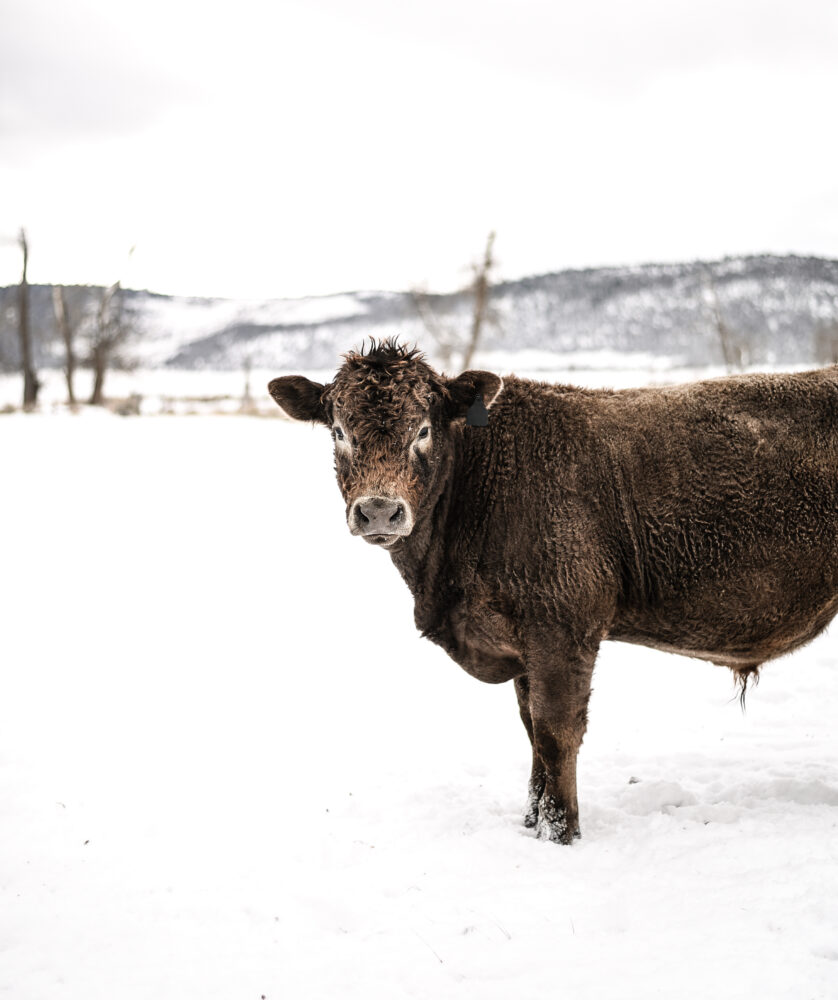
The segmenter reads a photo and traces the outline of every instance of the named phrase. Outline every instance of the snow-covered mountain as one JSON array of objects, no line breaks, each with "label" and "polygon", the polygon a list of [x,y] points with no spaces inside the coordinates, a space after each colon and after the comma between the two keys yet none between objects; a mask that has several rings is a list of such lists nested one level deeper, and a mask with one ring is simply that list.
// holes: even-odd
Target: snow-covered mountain
[{"label": "snow-covered mountain", "polygon": [[[549,359],[574,353],[606,351],[650,355],[687,366],[721,364],[725,360],[718,324],[725,324],[727,348],[748,365],[821,362],[824,330],[838,323],[838,260],[764,255],[726,258],[720,261],[565,271],[500,283],[492,290],[493,321],[485,331],[482,352],[542,352]],[[453,344],[464,339],[471,320],[472,301],[468,292],[440,295],[364,291],[309,298],[252,301],[166,296],[144,291],[125,291],[126,306],[134,313],[138,332],[131,351],[143,367],[239,369],[246,363],[262,368],[331,369],[340,354],[368,337],[398,336],[421,343],[435,359],[444,356],[419,311]],[[32,311],[41,365],[60,364],[62,352],[52,316],[51,286],[32,286]],[[14,288],[1,290],[0,364],[14,365],[17,349],[14,322]]]}]

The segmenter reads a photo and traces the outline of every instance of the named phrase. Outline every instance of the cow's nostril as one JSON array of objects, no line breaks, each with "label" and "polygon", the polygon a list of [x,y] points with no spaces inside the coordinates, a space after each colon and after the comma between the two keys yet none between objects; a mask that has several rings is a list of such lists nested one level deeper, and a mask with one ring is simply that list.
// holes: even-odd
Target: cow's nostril
[{"label": "cow's nostril", "polygon": [[399,505],[389,519],[391,523],[395,523],[402,518],[404,511],[403,506]]},{"label": "cow's nostril", "polygon": [[357,516],[359,521],[363,523],[369,523],[369,519],[363,511],[363,510],[359,505],[356,509]]}]

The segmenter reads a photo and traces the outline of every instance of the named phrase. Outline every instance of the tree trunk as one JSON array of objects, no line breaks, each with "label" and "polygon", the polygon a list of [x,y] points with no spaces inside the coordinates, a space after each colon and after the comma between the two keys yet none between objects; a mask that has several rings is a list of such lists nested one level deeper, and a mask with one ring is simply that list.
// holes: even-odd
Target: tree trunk
[{"label": "tree trunk", "polygon": [[244,389],[241,402],[240,412],[244,414],[252,414],[255,408],[251,390],[252,357],[248,354],[244,360],[243,370],[244,372]]},{"label": "tree trunk", "polygon": [[466,370],[470,367],[474,355],[478,346],[481,334],[486,318],[490,286],[490,273],[494,264],[493,255],[493,245],[496,233],[491,232],[488,237],[484,254],[484,260],[476,275],[473,288],[475,298],[473,318],[470,339],[463,358],[462,369]]},{"label": "tree trunk", "polygon": [[732,333],[722,314],[715,285],[711,274],[708,269],[705,277],[707,293],[706,298],[711,308],[713,324],[718,335],[722,354],[726,370],[731,373],[744,367],[745,353],[741,344],[735,343]]},{"label": "tree trunk", "polygon": [[23,266],[22,277],[19,288],[18,308],[19,332],[21,356],[21,365],[24,382],[23,405],[25,410],[31,409],[36,405],[38,392],[40,386],[33,366],[30,324],[29,319],[29,289],[27,277],[28,259],[28,245],[25,230],[21,229],[19,237],[19,242],[23,256]]},{"label": "tree trunk", "polygon": [[92,365],[94,376],[94,380],[92,392],[89,401],[89,405],[103,405],[104,401],[104,395],[103,391],[105,376],[107,365],[107,353],[103,350],[99,348],[94,350],[92,361]]},{"label": "tree trunk", "polygon": [[68,397],[68,404],[75,408],[76,402],[74,391],[74,376],[76,364],[73,341],[73,332],[65,300],[63,286],[53,286],[53,302],[55,315],[65,347],[65,374]]}]

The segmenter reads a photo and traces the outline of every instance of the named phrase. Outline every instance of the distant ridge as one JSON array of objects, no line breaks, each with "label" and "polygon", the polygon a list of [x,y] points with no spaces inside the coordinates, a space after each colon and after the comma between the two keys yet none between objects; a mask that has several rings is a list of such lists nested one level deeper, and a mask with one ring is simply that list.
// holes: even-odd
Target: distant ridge
[{"label": "distant ridge", "polygon": [[[482,351],[540,351],[557,355],[603,351],[652,355],[691,367],[724,362],[714,312],[716,306],[744,362],[751,364],[788,364],[816,362],[818,329],[838,321],[838,261],[815,257],[756,255],[714,261],[569,270],[499,283],[492,291],[492,306],[498,321],[486,330]],[[237,300],[168,296],[132,290],[125,297],[142,333],[135,350],[141,365],[152,367],[239,369],[247,361],[257,368],[331,369],[341,353],[368,337],[398,336],[420,343],[434,357],[440,353],[420,318],[414,297],[408,293],[363,291],[303,299]],[[61,351],[52,316],[51,286],[32,286],[32,313],[41,365],[61,365]],[[425,307],[453,337],[463,336],[469,325],[471,305],[468,293],[423,296]],[[13,309],[15,288],[0,289],[0,364],[9,368],[17,362]]]}]

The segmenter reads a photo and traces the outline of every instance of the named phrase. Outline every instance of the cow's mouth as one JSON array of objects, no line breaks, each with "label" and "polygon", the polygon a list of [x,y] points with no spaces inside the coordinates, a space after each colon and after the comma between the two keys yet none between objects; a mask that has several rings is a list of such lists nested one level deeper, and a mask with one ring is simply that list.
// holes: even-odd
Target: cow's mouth
[{"label": "cow's mouth", "polygon": [[391,533],[393,534],[372,534],[362,535],[365,541],[373,545],[384,547],[390,547],[403,536],[400,534]]}]

